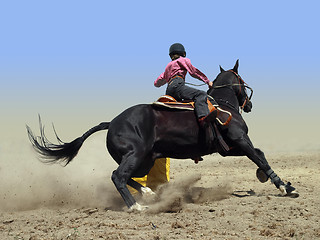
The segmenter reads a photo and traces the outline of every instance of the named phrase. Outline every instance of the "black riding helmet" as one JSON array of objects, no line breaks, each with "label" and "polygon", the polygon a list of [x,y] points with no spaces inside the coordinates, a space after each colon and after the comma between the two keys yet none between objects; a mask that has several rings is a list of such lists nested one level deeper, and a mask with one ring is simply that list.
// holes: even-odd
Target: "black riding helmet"
[{"label": "black riding helmet", "polygon": [[177,54],[184,57],[186,56],[186,52],[184,46],[182,44],[178,43],[175,43],[171,45],[169,51],[169,55],[170,57],[175,54]]}]

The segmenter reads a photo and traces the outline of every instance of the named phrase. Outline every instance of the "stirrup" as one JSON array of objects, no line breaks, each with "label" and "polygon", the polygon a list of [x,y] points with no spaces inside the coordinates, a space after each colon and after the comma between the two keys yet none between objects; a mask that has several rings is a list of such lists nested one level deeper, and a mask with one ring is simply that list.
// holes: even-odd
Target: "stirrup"
[{"label": "stirrup", "polygon": [[205,122],[209,123],[215,120],[217,116],[217,109],[215,109],[208,114],[208,115],[201,118],[199,120],[200,124],[201,122]]}]

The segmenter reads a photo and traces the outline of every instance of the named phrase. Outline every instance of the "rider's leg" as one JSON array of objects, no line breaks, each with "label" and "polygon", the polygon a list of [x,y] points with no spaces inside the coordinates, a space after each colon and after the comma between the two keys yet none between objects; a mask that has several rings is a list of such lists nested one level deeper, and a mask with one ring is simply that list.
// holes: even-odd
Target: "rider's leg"
[{"label": "rider's leg", "polygon": [[183,100],[193,100],[195,104],[195,112],[198,119],[201,125],[205,125],[204,124],[214,120],[217,114],[217,109],[213,108],[209,110],[207,101],[208,97],[207,93],[201,90],[190,87],[185,85],[185,83],[183,79],[175,79],[167,88],[166,94],[173,96],[176,100],[180,101]]},{"label": "rider's leg", "polygon": [[200,125],[203,125],[208,124],[216,119],[217,115],[218,115],[218,111],[216,107],[217,105],[218,107],[217,103],[215,106],[210,102],[209,101],[207,97],[207,106],[209,110],[209,113],[204,116],[198,117],[198,118]]}]

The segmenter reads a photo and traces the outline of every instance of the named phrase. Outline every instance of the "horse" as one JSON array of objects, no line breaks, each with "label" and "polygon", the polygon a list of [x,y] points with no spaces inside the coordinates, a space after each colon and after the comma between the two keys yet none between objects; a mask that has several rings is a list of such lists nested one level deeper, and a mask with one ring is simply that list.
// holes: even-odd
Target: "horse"
[{"label": "horse", "polygon": [[[169,157],[176,159],[193,159],[214,153],[219,153],[223,156],[246,156],[254,162],[258,168],[256,174],[261,183],[269,180],[280,190],[283,195],[297,197],[298,194],[290,182],[284,183],[281,179],[272,169],[267,161],[263,152],[259,149],[254,147],[248,135],[248,128],[242,116],[240,111],[250,112],[252,108],[251,96],[247,95],[247,88],[252,90],[243,80],[238,73],[239,60],[237,60],[233,68],[226,71],[220,66],[220,71],[213,83],[213,87],[207,91],[208,96],[214,98],[222,111],[231,113],[232,117],[227,125],[216,124],[216,132],[221,134],[213,134],[214,140],[209,142],[204,130],[200,126],[193,111],[170,109],[151,104],[141,104],[133,106],[123,111],[110,122],[103,122],[91,128],[81,136],[70,142],[65,143],[56,135],[59,144],[51,143],[46,137],[39,117],[41,136],[35,136],[28,125],[27,132],[31,143],[34,148],[41,156],[40,160],[45,163],[62,163],[66,166],[74,159],[85,140],[96,131],[108,130],[107,134],[106,145],[109,152],[118,165],[117,169],[113,171],[111,178],[116,188],[120,194],[129,210],[144,210],[145,206],[138,204],[126,186],[128,185],[136,189],[141,193],[152,191],[136,182],[131,178],[145,176],[149,172],[157,158]],[[219,143],[218,136],[222,138],[228,146],[227,150],[223,149]]]}]

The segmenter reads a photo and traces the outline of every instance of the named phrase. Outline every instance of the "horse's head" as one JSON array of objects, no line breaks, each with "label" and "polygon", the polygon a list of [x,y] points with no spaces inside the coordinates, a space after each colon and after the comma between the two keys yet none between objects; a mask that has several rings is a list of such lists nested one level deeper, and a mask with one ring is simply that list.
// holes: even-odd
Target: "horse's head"
[{"label": "horse's head", "polygon": [[[226,71],[220,66],[220,72],[216,78],[213,82],[213,87],[207,91],[209,96],[210,95],[218,101],[223,101],[237,109],[241,108],[246,112],[250,112],[252,108],[251,98],[253,92],[251,88],[246,84],[238,73],[239,60],[237,60],[233,69]],[[247,94],[246,87],[252,91],[249,97]]]}]

